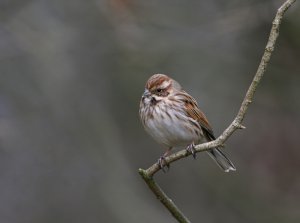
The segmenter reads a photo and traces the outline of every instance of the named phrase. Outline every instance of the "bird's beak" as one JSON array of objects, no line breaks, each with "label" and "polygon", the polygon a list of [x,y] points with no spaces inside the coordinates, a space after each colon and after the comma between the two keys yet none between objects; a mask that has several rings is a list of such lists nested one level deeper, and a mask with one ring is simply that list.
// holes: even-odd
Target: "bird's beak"
[{"label": "bird's beak", "polygon": [[142,97],[145,98],[149,97],[151,94],[149,90],[147,89],[145,89],[145,90]]}]

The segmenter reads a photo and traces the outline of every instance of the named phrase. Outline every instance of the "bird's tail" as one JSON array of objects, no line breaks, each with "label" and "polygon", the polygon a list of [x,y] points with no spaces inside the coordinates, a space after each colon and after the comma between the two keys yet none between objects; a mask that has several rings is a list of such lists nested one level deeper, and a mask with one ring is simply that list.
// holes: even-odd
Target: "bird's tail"
[{"label": "bird's tail", "polygon": [[230,159],[226,157],[226,156],[220,149],[216,148],[213,149],[208,151],[207,151],[210,156],[217,164],[223,171],[227,172],[231,171],[235,171],[236,169],[234,165],[230,160]]}]

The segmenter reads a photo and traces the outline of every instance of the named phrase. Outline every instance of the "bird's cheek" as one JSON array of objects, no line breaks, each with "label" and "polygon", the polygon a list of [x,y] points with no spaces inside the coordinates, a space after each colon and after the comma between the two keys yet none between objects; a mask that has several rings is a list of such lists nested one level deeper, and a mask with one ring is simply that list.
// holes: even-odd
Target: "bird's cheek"
[{"label": "bird's cheek", "polygon": [[151,99],[151,103],[152,105],[156,105],[158,101],[154,98],[156,97],[152,97]]}]

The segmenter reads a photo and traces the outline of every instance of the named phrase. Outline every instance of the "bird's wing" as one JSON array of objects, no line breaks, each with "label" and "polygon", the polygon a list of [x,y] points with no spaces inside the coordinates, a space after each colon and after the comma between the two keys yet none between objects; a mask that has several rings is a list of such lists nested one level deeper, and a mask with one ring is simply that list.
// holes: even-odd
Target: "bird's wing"
[{"label": "bird's wing", "polygon": [[206,117],[203,112],[199,109],[198,105],[195,99],[186,93],[186,97],[190,98],[189,99],[184,101],[186,108],[187,115],[194,119],[195,120],[199,123],[201,127],[203,132],[208,140],[210,141],[215,139],[215,137],[212,128],[209,123]]}]

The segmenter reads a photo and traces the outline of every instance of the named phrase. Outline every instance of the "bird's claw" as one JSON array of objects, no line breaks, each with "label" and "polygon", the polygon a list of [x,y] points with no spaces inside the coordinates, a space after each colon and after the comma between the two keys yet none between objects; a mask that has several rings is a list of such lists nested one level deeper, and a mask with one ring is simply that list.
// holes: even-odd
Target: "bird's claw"
[{"label": "bird's claw", "polygon": [[165,156],[161,156],[158,160],[158,164],[160,168],[161,168],[164,173],[166,173],[165,167],[168,167],[166,168],[167,170],[168,171],[170,167],[169,163],[167,163]]},{"label": "bird's claw", "polygon": [[191,144],[186,148],[187,152],[191,153],[194,159],[196,159],[196,155],[195,144],[193,143]]}]

